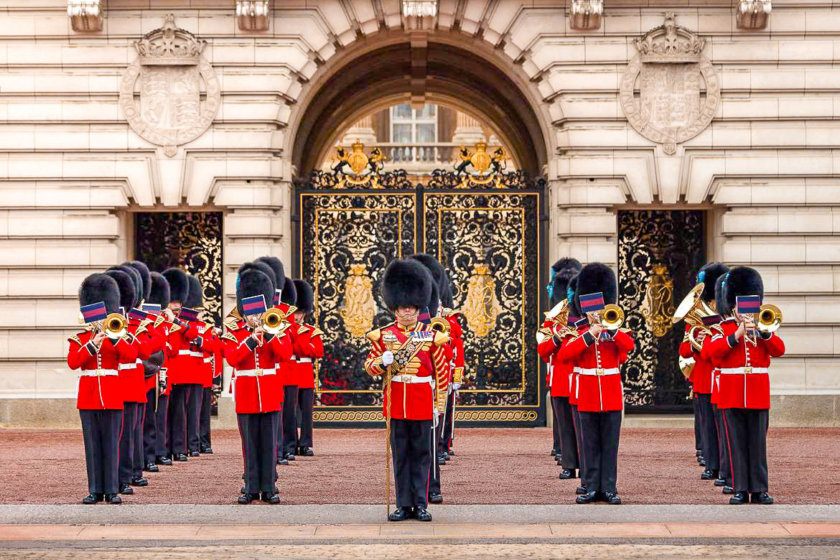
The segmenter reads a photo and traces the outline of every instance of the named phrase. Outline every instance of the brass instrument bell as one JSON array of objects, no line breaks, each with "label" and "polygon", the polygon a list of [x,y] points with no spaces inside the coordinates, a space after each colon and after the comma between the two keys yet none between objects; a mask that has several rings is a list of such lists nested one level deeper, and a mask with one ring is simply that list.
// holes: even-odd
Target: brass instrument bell
[{"label": "brass instrument bell", "polygon": [[607,330],[614,331],[618,330],[624,322],[624,312],[617,304],[607,304],[601,312],[599,322],[602,327]]},{"label": "brass instrument bell", "polygon": [[761,306],[756,318],[756,327],[759,332],[764,333],[773,333],[781,326],[783,319],[782,311],[776,306],[771,304],[765,304]]},{"label": "brass instrument bell", "polygon": [[263,330],[268,333],[274,335],[278,335],[285,331],[289,324],[284,313],[279,309],[275,307],[272,307],[263,314],[261,319],[262,321]]},{"label": "brass instrument bell", "polygon": [[440,317],[436,317],[431,320],[430,325],[431,329],[442,333],[448,335],[450,334],[451,326],[448,320]]},{"label": "brass instrument bell", "polygon": [[684,298],[677,308],[672,319],[672,323],[675,324],[684,320],[692,327],[688,334],[689,341],[694,348],[699,351],[701,348],[701,343],[697,339],[693,330],[699,327],[707,336],[710,332],[703,322],[703,318],[715,315],[715,311],[707,304],[701,298],[704,287],[704,283],[698,283]]},{"label": "brass instrument bell", "polygon": [[114,339],[122,338],[126,333],[126,320],[120,313],[111,313],[105,318],[103,325],[103,330],[107,337]]}]

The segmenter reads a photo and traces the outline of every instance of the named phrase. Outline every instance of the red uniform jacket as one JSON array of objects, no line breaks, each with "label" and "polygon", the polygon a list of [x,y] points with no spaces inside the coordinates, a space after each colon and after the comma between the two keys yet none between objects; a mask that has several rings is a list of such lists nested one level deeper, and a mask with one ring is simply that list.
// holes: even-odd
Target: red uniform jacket
[{"label": "red uniform jacket", "polygon": [[450,383],[463,383],[463,378],[465,367],[465,358],[464,351],[463,330],[459,319],[460,313],[453,312],[445,316],[450,325],[450,345],[453,352],[451,368]]},{"label": "red uniform jacket", "polygon": [[620,329],[614,333],[612,339],[596,341],[588,332],[588,327],[582,333],[572,337],[557,352],[559,360],[574,362],[580,369],[577,379],[577,405],[580,412],[598,412],[619,411],[624,408],[623,388],[619,368],[629,352],[634,348],[634,341],[629,331]]},{"label": "red uniform jacket", "polygon": [[[168,350],[168,331],[163,317],[150,314],[142,323],[151,334],[156,341],[154,345],[155,349],[151,353],[158,351],[163,351],[164,355],[164,362],[161,367],[165,369]],[[155,388],[158,382],[159,374],[145,379],[145,388],[147,392]]]},{"label": "red uniform jacket", "polygon": [[[688,344],[691,350],[695,363],[691,376],[694,392],[698,394],[709,395],[713,393],[714,374],[715,365],[708,358],[703,356],[702,352],[698,352],[689,342]],[[699,337],[700,328],[695,328],[695,337]],[[703,341],[704,346],[709,337],[708,334]]]},{"label": "red uniform jacket", "polygon": [[168,385],[194,383],[201,384],[201,378],[199,364],[203,355],[197,348],[191,345],[191,341],[199,336],[198,327],[193,323],[187,323],[186,327],[175,323],[168,326],[168,340],[170,348],[167,363]]},{"label": "red uniform jacket", "polygon": [[[685,332],[683,340],[680,345],[678,350],[679,356],[686,359],[695,357],[693,347],[688,339],[688,335],[692,327],[687,322],[685,325]],[[690,384],[694,384],[694,373],[693,368],[687,380]]]},{"label": "red uniform jacket", "polygon": [[730,408],[769,409],[770,405],[769,368],[771,357],[779,357],[785,354],[785,345],[779,337],[773,334],[767,339],[757,336],[755,347],[746,341],[746,336],[737,341],[734,334],[738,328],[738,323],[733,319],[727,319],[714,328],[714,335],[709,342],[703,345],[702,353],[709,360],[720,368],[718,403],[718,407],[724,409]]},{"label": "red uniform jacket", "polygon": [[295,378],[295,383],[299,388],[314,389],[314,360],[322,358],[324,354],[324,349],[322,341],[322,331],[314,327],[307,325],[300,325],[297,330],[297,336],[293,339]]},{"label": "red uniform jacket", "polygon": [[196,326],[201,339],[200,356],[196,356],[197,362],[197,370],[196,381],[190,381],[196,383],[200,383],[204,388],[208,388],[212,387],[215,374],[213,361],[216,354],[222,348],[222,341],[216,334],[213,326],[203,322],[197,322]]},{"label": "red uniform jacket", "polygon": [[225,347],[224,354],[227,361],[234,369],[234,388],[235,408],[236,414],[250,414],[280,411],[283,403],[283,384],[277,369],[278,363],[288,361],[292,354],[292,345],[289,337],[284,335],[271,337],[258,347],[248,328],[242,328],[234,331],[229,330],[222,337]]},{"label": "red uniform jacket", "polygon": [[131,318],[128,323],[127,330],[132,336],[132,343],[137,350],[138,355],[134,364],[120,364],[120,374],[124,387],[123,398],[124,402],[143,403],[147,401],[147,392],[144,367],[142,361],[148,359],[151,354],[163,348],[165,342],[156,331],[149,330],[147,321],[141,321]]},{"label": "red uniform jacket", "polygon": [[290,315],[286,318],[290,321],[290,325],[285,331],[285,338],[288,338],[293,349],[293,353],[289,357],[278,364],[280,377],[283,385],[286,386],[296,385],[299,377],[296,358],[294,360],[294,348],[297,342],[299,326],[296,322],[295,324],[293,315]]},{"label": "red uniform jacket", "polygon": [[548,384],[551,397],[569,397],[571,392],[574,363],[562,360],[558,355],[558,351],[568,340],[577,335],[575,330],[561,329],[555,334],[554,324],[550,321],[550,326],[541,330],[546,338],[538,345],[537,349],[542,359],[550,364]]},{"label": "red uniform jacket", "polygon": [[93,331],[86,331],[70,337],[70,342],[67,363],[71,370],[82,370],[78,387],[77,408],[81,410],[122,410],[124,386],[118,374],[120,364],[133,364],[137,358],[137,349],[125,337],[114,342],[107,338],[103,340],[99,349],[95,348],[92,342]]},{"label": "red uniform jacket", "polygon": [[365,363],[365,369],[371,377],[385,374],[387,369],[382,362],[382,355],[386,350],[386,345],[396,355],[398,349],[412,336],[418,349],[406,364],[399,370],[396,361],[392,366],[391,397],[389,402],[386,388],[382,388],[384,392],[383,414],[387,413],[389,404],[393,403],[390,410],[392,419],[423,420],[432,420],[435,408],[441,413],[445,410],[448,387],[449,368],[444,347],[450,341],[447,335],[433,330],[421,323],[417,323],[414,327],[406,329],[394,324],[373,331],[366,336],[373,343]]}]

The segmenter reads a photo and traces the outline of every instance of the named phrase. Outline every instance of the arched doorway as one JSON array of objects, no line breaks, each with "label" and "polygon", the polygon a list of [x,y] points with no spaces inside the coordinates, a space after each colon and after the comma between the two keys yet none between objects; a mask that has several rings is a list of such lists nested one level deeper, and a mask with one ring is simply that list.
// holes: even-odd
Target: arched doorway
[{"label": "arched doorway", "polygon": [[[514,69],[502,70],[494,53],[479,53],[453,43],[452,37],[428,41],[420,50],[403,35],[385,36],[376,48],[360,47],[314,82],[294,122],[294,135],[287,141],[297,173],[295,204],[299,273],[314,283],[317,294],[316,320],[325,332],[330,347],[318,374],[316,419],[322,423],[377,422],[381,419],[379,382],[368,379],[361,368],[367,347],[364,333],[391,320],[378,296],[382,270],[391,259],[422,251],[435,255],[449,271],[454,285],[455,307],[463,310],[468,326],[465,337],[467,374],[455,418],[475,424],[538,425],[544,424],[544,381],[533,341],[538,324],[542,288],[545,199],[541,177],[547,158],[545,127],[530,99],[528,86],[517,82]],[[500,146],[504,147],[507,162],[519,169],[488,176],[455,175],[451,161],[461,151],[452,144],[433,148],[451,150],[438,162],[444,170],[408,173],[401,171],[386,172],[374,182],[343,181],[338,173],[322,172],[310,178],[310,170],[322,169],[348,129],[367,115],[401,108],[421,121],[439,108],[470,116],[496,145],[468,147],[472,155],[482,151],[489,157]],[[388,145],[387,156],[414,152],[417,143],[411,142],[401,151],[398,145]],[[360,144],[343,148],[371,157],[370,148]]]}]

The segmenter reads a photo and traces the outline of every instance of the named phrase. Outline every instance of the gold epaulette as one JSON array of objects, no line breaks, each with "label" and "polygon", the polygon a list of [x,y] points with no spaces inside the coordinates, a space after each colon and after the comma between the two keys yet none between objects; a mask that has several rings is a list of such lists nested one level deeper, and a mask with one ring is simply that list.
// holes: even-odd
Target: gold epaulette
[{"label": "gold epaulette", "polygon": [[158,327],[167,320],[165,318],[162,314],[158,315],[154,323],[154,327]]},{"label": "gold epaulette", "polygon": [[726,333],[725,332],[723,328],[720,324],[717,324],[710,327],[710,330],[717,333],[722,335]]},{"label": "gold epaulette", "polygon": [[68,337],[68,341],[70,341],[75,342],[81,346],[83,345],[83,344],[77,335],[72,335]]},{"label": "gold epaulette", "polygon": [[626,334],[632,334],[632,332],[630,329],[626,328],[619,328],[618,330]]},{"label": "gold epaulette", "polygon": [[381,338],[381,333],[382,329],[376,329],[374,330],[369,332],[365,335],[368,340],[373,343],[378,342]]},{"label": "gold epaulette", "polygon": [[136,328],[135,333],[135,337],[138,335],[142,334],[147,331],[146,327],[147,326],[141,323],[142,324]]},{"label": "gold epaulette", "polygon": [[238,342],[237,338],[232,334],[229,332],[225,332],[221,337],[222,340],[229,340],[235,343]]},{"label": "gold epaulette", "polygon": [[323,335],[325,333],[316,327],[314,327],[312,332],[310,336],[312,338]]},{"label": "gold epaulette", "polygon": [[239,327],[237,319],[233,317],[227,317],[223,323],[224,327],[230,330],[234,331],[239,329]]},{"label": "gold epaulette", "polygon": [[309,332],[310,328],[308,326],[304,325],[300,325],[297,332],[299,333],[297,334],[304,334],[308,332]]},{"label": "gold epaulette", "polygon": [[181,326],[177,324],[173,324],[169,331],[170,335],[172,333],[178,332],[180,329],[181,331]]},{"label": "gold epaulette", "polygon": [[149,325],[155,323],[150,319],[146,318],[141,321],[139,327],[137,328],[144,327],[144,328],[147,327]]},{"label": "gold epaulette", "polygon": [[450,340],[450,336],[447,334],[439,331],[435,331],[435,334],[433,340],[434,344],[439,347],[447,344]]}]

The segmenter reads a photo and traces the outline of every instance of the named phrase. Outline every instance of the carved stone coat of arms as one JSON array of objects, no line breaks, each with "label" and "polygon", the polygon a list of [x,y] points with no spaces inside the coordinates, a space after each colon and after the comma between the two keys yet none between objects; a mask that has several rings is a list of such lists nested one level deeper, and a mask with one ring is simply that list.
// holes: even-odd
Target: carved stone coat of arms
[{"label": "carved stone coat of arms", "polygon": [[220,105],[220,85],[213,68],[201,54],[207,42],[199,40],[192,34],[175,26],[174,16],[170,14],[165,17],[164,26],[147,34],[134,44],[139,56],[128,68],[122,80],[120,94],[120,106],[129,124],[136,133],[147,141],[163,147],[167,156],[175,156],[178,146],[190,142],[205,132],[213,121]]},{"label": "carved stone coat of arms", "polygon": [[706,41],[675,23],[674,13],[668,13],[662,26],[653,29],[634,42],[639,53],[630,63],[622,79],[620,90],[620,104],[631,126],[644,137],[663,146],[665,153],[672,154],[676,152],[676,145],[697,135],[709,125],[716,112],[720,99],[719,81],[711,63],[702,53]]}]

